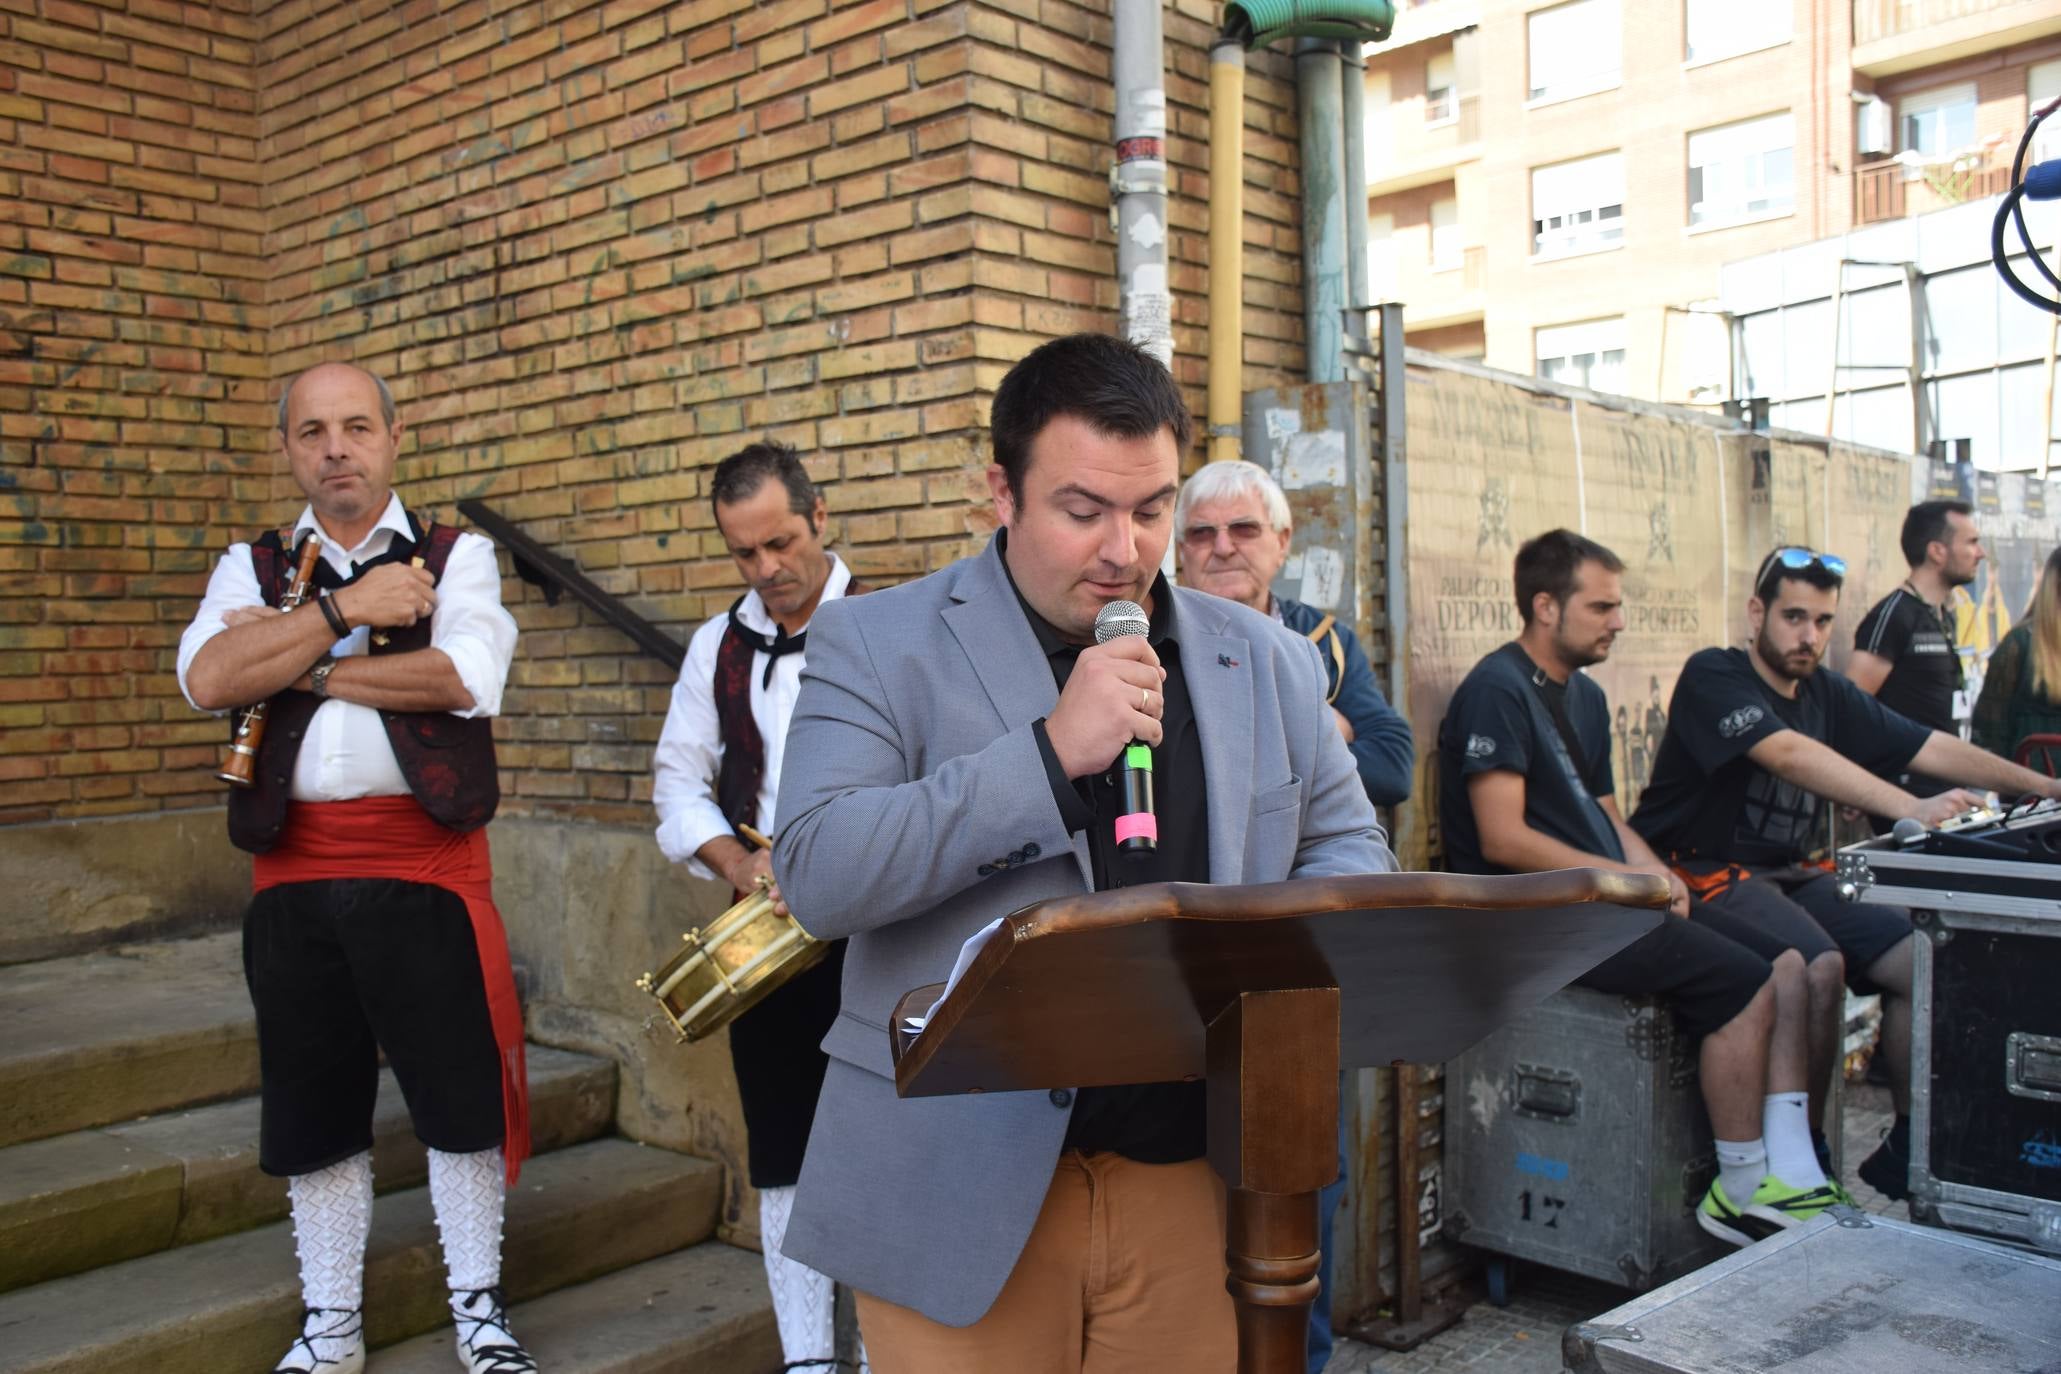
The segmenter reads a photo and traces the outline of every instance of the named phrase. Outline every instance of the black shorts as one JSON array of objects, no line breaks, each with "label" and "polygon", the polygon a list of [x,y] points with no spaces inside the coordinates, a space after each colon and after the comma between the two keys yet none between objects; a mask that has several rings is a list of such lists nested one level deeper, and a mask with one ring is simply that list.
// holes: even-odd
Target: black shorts
[{"label": "black shorts", "polygon": [[290,1176],[321,1169],[370,1148],[380,1053],[383,1049],[406,1100],[419,1140],[446,1153],[471,1153],[503,1145],[506,1129],[501,1058],[491,1023],[474,930],[462,898],[445,888],[391,879],[344,879],[278,885],[255,895],[243,928],[245,972],[256,1013],[261,1069],[260,1167],[268,1174]]},{"label": "black shorts", "polygon": [[1844,954],[1847,986],[1862,994],[1880,991],[1866,976],[1866,970],[1913,932],[1907,912],[1878,904],[1847,902],[1838,897],[1836,876],[1812,870],[1780,870],[1737,885],[1714,897],[1711,906],[1731,916],[1739,938],[1770,959],[1788,947],[1796,949],[1809,961],[1834,950]]},{"label": "black shorts", "polygon": [[1693,901],[1689,920],[1669,917],[1658,927],[1576,981],[1577,985],[1617,995],[1657,995],[1667,999],[1681,1028],[1695,1039],[1707,1036],[1731,1021],[1746,1007],[1771,975],[1771,960],[1732,936],[1733,921]]}]

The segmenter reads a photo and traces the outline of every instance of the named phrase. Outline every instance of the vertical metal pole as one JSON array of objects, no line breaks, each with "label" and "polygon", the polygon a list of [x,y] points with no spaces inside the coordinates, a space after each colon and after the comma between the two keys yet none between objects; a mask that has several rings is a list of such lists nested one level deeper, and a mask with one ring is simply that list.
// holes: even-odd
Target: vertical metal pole
[{"label": "vertical metal pole", "polygon": [[1208,457],[1212,462],[1240,457],[1242,394],[1242,283],[1244,50],[1240,43],[1228,38],[1220,40],[1210,51],[1210,183]]},{"label": "vertical metal pole", "polygon": [[1117,241],[1120,321],[1124,336],[1170,366],[1172,354],[1171,311],[1167,264],[1166,121],[1160,0],[1117,0],[1114,11],[1115,159],[1111,174]]},{"label": "vertical metal pole", "polygon": [[1306,370],[1308,381],[1320,383],[1344,379],[1342,312],[1346,303],[1344,206],[1344,169],[1341,65],[1335,42],[1301,38],[1296,48],[1301,161]]},{"label": "vertical metal pole", "polygon": [[[1354,40],[1340,44],[1343,180],[1342,204],[1346,245],[1347,310],[1360,311],[1371,306],[1367,180],[1365,93],[1366,74],[1361,44]],[[1366,322],[1355,320],[1355,327],[1365,332]]]},{"label": "vertical metal pole", "polygon": [[1922,282],[1915,263],[1906,263],[1903,268],[1910,324],[1910,340],[1907,378],[1910,392],[1912,432],[1911,453],[1922,453],[1926,434],[1926,412],[1923,388],[1923,348],[1922,337],[1924,316],[1920,298]]},{"label": "vertical metal pole", "polygon": [[1839,354],[1842,337],[1842,320],[1843,288],[1846,259],[1841,259],[1835,265],[1835,276],[1831,296],[1831,344],[1828,356],[1827,393],[1823,434],[1829,439],[1834,431],[1839,372]]},{"label": "vertical metal pole", "polygon": [[1409,629],[1406,542],[1408,508],[1405,392],[1406,378],[1403,307],[1399,302],[1379,305],[1379,386],[1380,454],[1385,524],[1385,595],[1388,631],[1389,703],[1408,719],[1408,633]]},{"label": "vertical metal pole", "polygon": [[2048,478],[2052,445],[2056,403],[2055,377],[2057,357],[2057,339],[2061,339],[2061,314],[2050,315],[2050,328],[2044,356],[2042,424],[2037,469],[2040,480],[2044,481]]}]

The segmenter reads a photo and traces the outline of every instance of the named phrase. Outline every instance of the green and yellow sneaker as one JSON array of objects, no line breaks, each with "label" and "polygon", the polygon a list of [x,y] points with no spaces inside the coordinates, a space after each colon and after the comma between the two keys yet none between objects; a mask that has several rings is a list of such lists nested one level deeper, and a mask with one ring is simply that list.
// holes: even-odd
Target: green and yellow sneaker
[{"label": "green and yellow sneaker", "polygon": [[1697,1210],[1697,1223],[1710,1235],[1742,1247],[1801,1224],[1839,1201],[1829,1185],[1807,1190],[1791,1188],[1772,1175],[1764,1175],[1745,1208],[1737,1207],[1714,1179]]}]

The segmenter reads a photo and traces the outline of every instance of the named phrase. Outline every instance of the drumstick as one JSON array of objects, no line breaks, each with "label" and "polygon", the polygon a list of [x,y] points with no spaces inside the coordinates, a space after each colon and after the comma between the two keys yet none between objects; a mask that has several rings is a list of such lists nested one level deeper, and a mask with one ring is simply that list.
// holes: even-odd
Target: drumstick
[{"label": "drumstick", "polygon": [[770,850],[773,846],[772,841],[751,826],[741,823],[736,827],[742,836],[760,848]]}]

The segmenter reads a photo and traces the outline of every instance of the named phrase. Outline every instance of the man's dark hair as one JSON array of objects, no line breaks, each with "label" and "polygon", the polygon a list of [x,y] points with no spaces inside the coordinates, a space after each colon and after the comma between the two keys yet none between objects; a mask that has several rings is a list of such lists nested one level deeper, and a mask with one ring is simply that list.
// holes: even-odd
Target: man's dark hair
[{"label": "man's dark hair", "polygon": [[713,506],[731,505],[752,498],[768,478],[777,478],[786,487],[790,509],[795,514],[806,517],[813,513],[819,494],[794,447],[772,440],[764,440],[750,445],[720,462],[711,480],[710,493]]},{"label": "man's dark hair", "polygon": [[1530,625],[1534,617],[1533,601],[1540,592],[1548,593],[1563,608],[1574,591],[1578,572],[1583,563],[1594,562],[1610,573],[1622,573],[1625,564],[1613,551],[1583,536],[1561,527],[1532,538],[1519,548],[1514,562],[1514,579],[1518,609],[1525,625]]},{"label": "man's dark hair", "polygon": [[1900,546],[1908,567],[1915,568],[1926,562],[1929,543],[1936,541],[1945,542],[1949,537],[1949,515],[1973,516],[1973,508],[1969,503],[1957,500],[1931,500],[1912,506],[1905,517],[1900,534]]},{"label": "man's dark hair", "polygon": [[1766,606],[1772,607],[1780,592],[1781,584],[1788,581],[1801,581],[1813,587],[1837,593],[1843,588],[1843,574],[1834,572],[1815,559],[1802,568],[1791,568],[1771,554],[1764,560],[1753,594]]},{"label": "man's dark hair", "polygon": [[1064,414],[1082,420],[1099,434],[1127,439],[1145,438],[1170,427],[1178,454],[1184,454],[1192,441],[1193,420],[1167,368],[1137,345],[1109,335],[1079,333],[1043,343],[1012,367],[1001,382],[992,404],[990,428],[994,459],[1004,469],[1011,493],[1020,500],[1032,442],[1052,420]]}]

